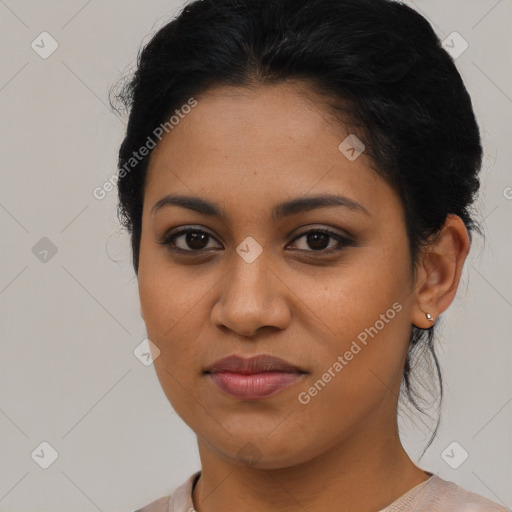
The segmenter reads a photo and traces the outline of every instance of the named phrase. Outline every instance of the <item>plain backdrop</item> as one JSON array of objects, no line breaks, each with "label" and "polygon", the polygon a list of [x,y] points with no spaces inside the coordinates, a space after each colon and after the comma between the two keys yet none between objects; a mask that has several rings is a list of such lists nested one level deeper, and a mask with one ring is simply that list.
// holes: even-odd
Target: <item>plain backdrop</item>
[{"label": "plain backdrop", "polygon": [[[0,512],[132,511],[170,492],[199,467],[195,436],[173,411],[160,387],[152,366],[144,366],[132,353],[145,337],[127,235],[121,231],[116,216],[116,191],[97,201],[92,192],[116,172],[116,158],[126,124],[109,110],[107,96],[110,86],[133,67],[139,46],[177,13],[182,4],[174,1],[94,0],[60,1],[0,0],[1,66],[0,86],[1,164],[0,215],[2,246],[0,285],[1,323],[0,387]],[[511,143],[511,2],[506,0],[418,0],[408,3],[429,19],[442,40],[458,32],[469,46],[455,61],[472,97],[485,149],[478,213],[486,234],[485,242],[476,234],[456,300],[440,320],[438,344],[446,391],[439,434],[418,465],[498,502],[512,506],[512,347],[511,236],[512,206]],[[421,419],[401,422],[404,445],[416,462],[428,438]],[[441,455],[454,440],[469,456],[457,469],[452,469]],[[40,56],[57,44],[58,48],[46,58]],[[53,457],[55,461],[46,469],[40,466]]]}]

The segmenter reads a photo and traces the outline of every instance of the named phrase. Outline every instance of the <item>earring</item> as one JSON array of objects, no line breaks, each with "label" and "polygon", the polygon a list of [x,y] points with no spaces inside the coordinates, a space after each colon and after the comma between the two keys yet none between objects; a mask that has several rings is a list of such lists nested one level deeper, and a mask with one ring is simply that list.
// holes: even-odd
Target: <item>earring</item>
[{"label": "earring", "polygon": [[430,313],[426,313],[426,316],[427,320],[431,321],[432,322],[434,321],[432,315]]}]

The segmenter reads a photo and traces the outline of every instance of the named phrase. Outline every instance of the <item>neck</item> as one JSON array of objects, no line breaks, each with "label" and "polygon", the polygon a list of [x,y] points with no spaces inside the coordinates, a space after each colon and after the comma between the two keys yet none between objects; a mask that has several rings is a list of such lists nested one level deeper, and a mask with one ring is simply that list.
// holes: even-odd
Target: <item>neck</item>
[{"label": "neck", "polygon": [[326,510],[335,508],[339,512],[375,512],[383,509],[413,487],[428,479],[429,475],[413,463],[402,447],[395,427],[390,435],[383,435],[383,431],[361,432],[328,449],[321,455],[304,463],[284,468],[270,469],[242,466],[231,459],[211,450],[207,444],[198,439],[202,467],[201,476],[194,489],[193,499],[197,512],[212,512],[220,510],[236,510],[240,512],[273,511],[297,512],[307,510]]}]

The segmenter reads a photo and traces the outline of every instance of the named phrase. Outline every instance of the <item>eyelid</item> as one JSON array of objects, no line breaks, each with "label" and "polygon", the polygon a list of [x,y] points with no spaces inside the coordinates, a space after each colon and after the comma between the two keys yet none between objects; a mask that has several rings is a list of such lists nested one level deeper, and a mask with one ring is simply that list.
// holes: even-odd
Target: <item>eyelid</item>
[{"label": "eyelid", "polygon": [[[317,251],[313,250],[295,249],[296,252],[309,253],[315,257],[327,256],[342,251],[345,247],[357,245],[355,241],[351,235],[338,233],[331,228],[327,228],[322,226],[309,225],[295,235],[290,244],[292,244],[302,237],[311,233],[322,233],[334,239],[338,242],[335,246],[327,249],[322,249]],[[196,250],[190,249],[183,249],[171,246],[171,242],[180,237],[185,235],[190,232],[203,233],[207,235],[219,243],[216,237],[205,228],[201,226],[189,225],[191,226],[182,226],[166,233],[158,243],[162,245],[167,246],[170,251],[183,254],[198,255],[211,251],[211,249],[200,249]]]},{"label": "eyelid", "polygon": [[322,233],[338,242],[332,247],[316,251],[312,250],[296,249],[296,251],[308,254],[312,257],[318,257],[316,258],[326,257],[340,252],[349,246],[355,246],[356,244],[354,240],[351,236],[338,233],[329,228],[317,227],[309,227],[309,228],[301,232],[293,239],[291,243],[297,242],[297,240],[310,233]]},{"label": "eyelid", "polygon": [[[207,235],[219,243],[216,236],[212,234],[205,228],[201,226],[191,225],[187,226],[182,226],[178,228],[169,231],[165,233],[158,243],[165,246],[169,246],[173,240],[190,232],[198,232],[203,233]],[[198,254],[202,252],[206,252],[206,250],[186,250],[175,248],[174,250],[178,251]]]},{"label": "eyelid", "polygon": [[322,232],[334,237],[338,237],[343,239],[347,241],[351,241],[354,237],[345,231],[336,231],[337,228],[326,227],[325,225],[309,224],[302,229],[297,233],[292,241],[296,240],[297,238],[302,236],[311,232]]}]

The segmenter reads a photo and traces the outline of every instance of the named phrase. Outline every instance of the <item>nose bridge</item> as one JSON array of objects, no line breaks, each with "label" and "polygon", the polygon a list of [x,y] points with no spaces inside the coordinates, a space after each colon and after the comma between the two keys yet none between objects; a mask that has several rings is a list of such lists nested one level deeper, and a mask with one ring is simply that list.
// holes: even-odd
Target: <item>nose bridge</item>
[{"label": "nose bridge", "polygon": [[262,246],[248,236],[237,248],[233,256],[231,271],[228,275],[221,294],[212,312],[212,319],[218,325],[223,325],[243,335],[248,336],[262,326],[272,326],[284,328],[289,321],[290,315],[284,298],[279,296],[280,292],[279,282],[271,268],[270,251],[264,250]]},{"label": "nose bridge", "polygon": [[242,306],[248,302],[257,306],[262,306],[257,304],[258,301],[268,299],[265,295],[270,292],[268,285],[272,280],[270,276],[272,274],[269,268],[268,256],[269,256],[268,250],[264,250],[262,246],[252,237],[248,237],[238,245],[236,249],[236,254],[233,255],[232,270],[230,277],[228,280],[229,284],[227,292],[233,294],[238,304]]}]

